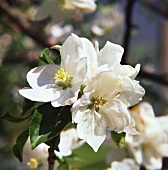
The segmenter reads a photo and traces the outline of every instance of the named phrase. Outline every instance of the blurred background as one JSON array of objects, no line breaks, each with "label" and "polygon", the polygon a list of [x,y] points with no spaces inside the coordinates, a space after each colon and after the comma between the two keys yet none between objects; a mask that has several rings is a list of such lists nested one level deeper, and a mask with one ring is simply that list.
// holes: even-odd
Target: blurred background
[{"label": "blurred background", "polygon": [[[28,86],[26,79],[27,72],[32,68],[38,65],[38,57],[46,47],[50,47],[56,44],[61,45],[70,34],[74,33],[81,37],[85,37],[89,39],[94,43],[96,39],[99,43],[101,48],[104,46],[107,40],[120,45],[124,47],[125,51],[122,62],[122,64],[128,64],[134,66],[139,62],[141,65],[141,70],[137,78],[146,91],[143,101],[147,101],[151,103],[157,116],[168,114],[168,25],[168,1],[166,0],[113,0],[96,0],[97,9],[92,13],[86,13],[79,10],[74,12],[70,15],[63,16],[57,5],[54,18],[50,13],[50,6],[42,12],[42,4],[45,2],[41,0],[1,0],[0,5],[0,115],[10,112],[15,115],[21,114],[20,103],[21,100],[18,95],[18,89]],[[26,129],[27,124],[23,123],[17,124],[6,122],[0,120],[0,170],[14,170],[29,169],[24,162],[21,166],[14,157],[12,151],[12,147],[15,142],[16,138],[20,131]],[[91,148],[86,145],[83,146],[83,151],[76,150],[76,153],[81,153],[87,159],[92,160],[89,164],[92,170],[100,170],[110,165],[109,156],[110,153],[108,148],[113,145],[107,140],[104,145],[104,149],[100,149],[99,156],[94,153]],[[59,54],[55,51],[51,49],[51,58],[56,61]],[[46,17],[40,16],[43,18],[37,20],[37,12],[41,9],[42,13],[46,13]],[[83,169],[89,169],[88,166]],[[88,154],[83,154],[87,151]],[[99,161],[99,167],[97,164]]]}]

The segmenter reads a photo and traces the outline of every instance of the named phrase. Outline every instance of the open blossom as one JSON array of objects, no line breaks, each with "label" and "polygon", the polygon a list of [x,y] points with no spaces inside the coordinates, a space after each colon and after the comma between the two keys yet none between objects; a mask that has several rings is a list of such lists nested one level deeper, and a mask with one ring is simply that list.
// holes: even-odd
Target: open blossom
[{"label": "open blossom", "polygon": [[56,156],[58,156],[60,158],[68,156],[72,154],[72,150],[76,149],[83,145],[86,142],[82,140],[79,140],[76,129],[74,128],[70,128],[72,129],[69,129],[65,131],[61,132],[60,137],[60,142],[58,146],[59,150],[59,152],[57,151],[55,151]]},{"label": "open blossom", "polygon": [[[132,95],[131,89],[125,89],[122,83],[127,83],[125,86],[129,87],[132,82],[130,81],[125,81],[125,77],[118,75],[114,72],[114,73],[110,71],[106,72],[102,72],[93,77],[90,81],[88,81],[84,90],[84,94],[81,98],[76,101],[72,107],[72,121],[77,123],[77,130],[79,138],[83,139],[94,149],[95,153],[105,139],[106,135],[106,130],[107,128],[112,131],[121,132],[126,132],[134,135],[138,134],[134,127],[135,127],[135,122],[131,117],[127,109],[127,104],[130,103],[131,98],[127,98],[127,103],[126,104],[122,98],[123,97],[122,93],[128,93],[128,95]],[[138,98],[143,96],[134,95]]]},{"label": "open blossom", "polygon": [[63,20],[67,18],[73,17],[73,14],[75,14],[75,12],[88,13],[93,13],[96,9],[97,6],[96,5],[95,0],[47,0],[42,4],[37,12],[36,17],[37,20],[42,20],[50,16],[51,17],[53,21],[59,21]]},{"label": "open blossom", "polygon": [[120,6],[114,5],[110,6],[101,6],[101,8],[99,10],[97,16],[96,14],[96,18],[93,22],[91,28],[92,32],[97,36],[109,35],[112,32],[114,35],[115,30],[122,28],[123,20],[124,16],[123,13],[119,7]]},{"label": "open blossom", "polygon": [[167,122],[168,120],[168,116],[165,116],[155,117],[152,107],[149,103],[143,102],[137,106],[133,107],[130,112],[131,115],[134,119],[136,123],[136,128],[140,133],[140,135],[134,136],[129,136],[131,135],[126,136],[126,141],[130,151],[132,153],[138,164],[143,165],[148,169],[160,169],[162,165],[162,157],[167,156],[168,156],[167,149],[168,151],[168,126]]},{"label": "open blossom", "polygon": [[140,86],[138,81],[134,80],[140,69],[140,64],[136,65],[135,68],[128,65],[120,65],[122,55],[124,51],[122,47],[116,44],[114,44],[108,41],[103,48],[99,52],[98,42],[96,42],[94,49],[88,42],[88,48],[92,57],[96,59],[92,63],[86,62],[89,69],[87,73],[86,87],[84,89],[84,95],[79,99],[74,104],[72,108],[72,121],[77,123],[77,130],[79,138],[83,139],[96,151],[105,139],[106,135],[106,129],[113,130],[119,133],[124,131],[131,134],[137,134],[137,133],[134,127],[135,123],[131,117],[128,112],[127,107],[137,104],[142,98],[145,92],[143,88]]},{"label": "open blossom", "polygon": [[83,82],[87,73],[87,63],[94,62],[91,56],[89,49],[87,50],[86,48],[90,42],[86,39],[79,38],[77,35],[72,34],[63,44],[60,50],[61,58],[61,62],[60,67],[54,64],[50,64],[34,68],[28,72],[27,76],[27,80],[32,89],[25,88],[20,90],[19,89],[19,93],[26,98],[33,101],[44,102],[51,102],[52,106],[56,107],[73,104],[77,99],[79,89]]},{"label": "open blossom", "polygon": [[[79,139],[75,128],[71,128],[61,132],[60,137],[60,142],[58,145],[59,151],[54,151],[56,156],[60,158],[60,159],[63,157],[69,156],[72,154],[72,150],[76,149],[83,145],[84,143],[84,141]],[[48,152],[49,146],[44,143],[43,143],[39,145],[32,151],[32,150],[30,151],[31,146],[30,144],[30,140],[29,138],[26,144],[26,148],[25,157],[28,157],[27,166],[28,166],[32,169],[37,169],[42,166],[43,169],[47,169],[48,164],[47,160],[48,156]]]},{"label": "open blossom", "polygon": [[111,168],[106,169],[108,170],[139,170],[138,164],[137,166],[135,162],[133,159],[129,158],[126,158],[121,161],[113,161],[111,164]]}]

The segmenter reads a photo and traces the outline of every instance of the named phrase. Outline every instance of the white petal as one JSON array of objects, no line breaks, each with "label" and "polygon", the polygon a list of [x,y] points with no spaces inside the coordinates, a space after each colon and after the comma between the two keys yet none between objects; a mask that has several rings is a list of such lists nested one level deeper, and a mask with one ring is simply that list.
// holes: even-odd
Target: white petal
[{"label": "white petal", "polygon": [[139,72],[140,68],[140,64],[138,64],[134,67],[136,68],[134,68],[129,65],[120,65],[120,64],[115,67],[115,72],[116,72],[121,76],[127,76],[133,80],[137,75]]},{"label": "white petal", "polygon": [[94,90],[93,90],[90,92],[84,93],[84,96],[83,94],[80,100],[80,106],[86,106],[90,104],[91,102],[91,97],[94,92]]},{"label": "white petal", "polygon": [[122,81],[120,77],[115,75],[111,72],[103,72],[99,74],[98,74],[92,79],[89,81],[88,81],[87,85],[84,90],[84,92],[91,91],[93,89],[95,89],[95,95],[98,95],[93,97],[95,97],[100,96],[107,100],[110,99],[110,100],[118,95],[118,93],[121,93],[122,89]]},{"label": "white petal", "polygon": [[109,130],[113,130],[117,132],[123,132],[125,128],[126,127],[131,124],[131,118],[126,106],[120,101],[118,100],[112,100],[114,101],[109,102],[107,106],[108,107],[105,107],[101,109],[100,110],[104,116]]},{"label": "white petal", "polygon": [[33,69],[28,72],[27,76],[27,80],[30,86],[35,89],[38,88],[48,88],[49,85],[55,85],[54,77],[60,67],[53,64],[47,64],[49,65],[40,66]]},{"label": "white petal", "polygon": [[80,11],[81,11],[85,13],[91,13],[95,11],[96,9],[96,5],[94,1],[92,0],[87,0],[81,1],[82,0],[78,1],[73,1],[73,3],[76,7],[80,9]]},{"label": "white petal", "polygon": [[96,153],[98,150],[98,149],[105,139],[106,135],[106,124],[103,117],[94,111],[93,112],[89,109],[87,110],[81,114],[81,118],[77,125],[77,131],[79,138],[80,138],[86,141],[94,150]]},{"label": "white petal", "polygon": [[82,85],[86,76],[87,70],[86,61],[87,63],[87,58],[81,58],[81,59],[74,61],[69,68],[71,70],[67,70],[67,71],[73,78],[72,83],[73,85],[77,84]]},{"label": "white petal", "polygon": [[44,102],[49,102],[54,100],[60,97],[60,91],[59,91],[56,89],[51,88],[49,89],[23,89],[19,90],[19,93],[26,98],[33,101]]},{"label": "white petal", "polygon": [[[150,148],[146,148],[143,153],[143,163],[146,168],[150,170],[157,169],[161,169],[162,161],[161,155],[160,157],[157,157],[157,153],[155,152],[156,151]],[[155,147],[157,146],[152,146]]]},{"label": "white petal", "polygon": [[[62,62],[61,60],[61,67],[63,67],[69,74],[75,78],[76,76],[77,78],[75,79],[79,79],[78,81],[84,80],[84,76],[85,78],[86,74],[89,75],[91,71],[90,72],[90,67],[94,65],[97,66],[97,55],[93,45],[88,39],[84,38],[80,38],[74,34],[72,34],[64,43],[62,46],[60,50]],[[87,70],[87,74],[86,72]]]},{"label": "white petal", "polygon": [[60,96],[60,97],[55,100],[52,101],[51,104],[53,107],[56,107],[69,105],[73,104],[77,99],[78,95],[78,92],[74,93],[71,88],[68,88],[65,90],[60,91],[62,92]]},{"label": "white petal", "polygon": [[123,92],[119,95],[118,99],[122,101],[122,102],[128,106],[131,106],[136,104],[142,100],[142,96],[145,94],[145,90],[138,84],[140,83],[134,80],[133,81],[129,78],[125,76],[126,77],[122,77],[123,83]]},{"label": "white petal", "polygon": [[77,35],[73,34],[72,35],[68,37],[61,47],[60,49],[61,59],[61,64],[60,66],[65,69],[67,70],[67,67],[72,67],[71,64],[75,60],[81,58],[81,55],[80,54],[82,50],[82,43],[80,39]]},{"label": "white petal", "polygon": [[108,41],[107,42],[103,48],[103,49],[100,50],[100,55],[98,60],[99,64],[99,66],[101,65],[108,64],[109,67],[113,70],[121,61],[121,60],[124,50],[120,45],[114,44]]}]

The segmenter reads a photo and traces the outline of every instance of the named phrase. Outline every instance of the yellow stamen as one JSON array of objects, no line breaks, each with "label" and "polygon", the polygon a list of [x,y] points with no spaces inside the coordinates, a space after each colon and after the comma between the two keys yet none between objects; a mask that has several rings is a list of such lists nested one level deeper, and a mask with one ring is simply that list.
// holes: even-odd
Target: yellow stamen
[{"label": "yellow stamen", "polygon": [[32,159],[31,157],[29,162],[27,162],[27,166],[31,167],[29,168],[32,169],[36,169],[38,166],[39,165],[37,159],[33,158]]},{"label": "yellow stamen", "polygon": [[107,105],[107,100],[106,100],[101,97],[99,99],[99,95],[98,97],[92,99],[93,104],[96,109],[99,109],[99,107],[104,106],[106,107]]},{"label": "yellow stamen", "polygon": [[65,71],[63,68],[61,68],[59,69],[57,74],[55,74],[55,78],[54,76],[55,81],[59,87],[60,86],[64,88],[62,89],[66,89],[68,87],[72,87],[71,83],[72,79],[72,77],[70,77],[70,75],[66,72]]},{"label": "yellow stamen", "polygon": [[126,104],[124,105],[129,106],[129,103],[127,102],[124,103]]}]

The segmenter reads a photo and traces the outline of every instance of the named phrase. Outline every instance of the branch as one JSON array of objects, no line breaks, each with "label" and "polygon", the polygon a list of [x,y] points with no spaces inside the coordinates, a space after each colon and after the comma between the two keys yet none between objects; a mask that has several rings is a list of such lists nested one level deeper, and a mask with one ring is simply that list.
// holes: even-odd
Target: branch
[{"label": "branch", "polygon": [[125,10],[126,15],[125,20],[125,31],[124,35],[123,40],[124,53],[122,59],[122,63],[124,64],[126,63],[126,59],[128,55],[129,51],[130,42],[131,34],[131,30],[133,27],[132,21],[133,13],[133,8],[136,0],[127,0],[127,4]]},{"label": "branch", "polygon": [[148,8],[149,8],[154,12],[164,17],[168,17],[168,7],[158,6],[158,5],[153,3],[149,0],[140,0],[141,4],[142,4]]},{"label": "branch", "polygon": [[27,35],[33,39],[39,44],[45,47],[46,47],[50,46],[48,42],[46,40],[47,38],[43,35],[45,35],[44,33],[42,34],[40,29],[40,31],[34,28],[37,28],[37,24],[36,23],[29,20],[18,10],[11,7],[7,2],[3,0],[0,4],[0,11],[1,13],[6,15],[11,23],[16,27],[20,29],[19,30]]},{"label": "branch", "polygon": [[166,76],[162,75],[155,74],[146,72],[144,71],[142,69],[138,75],[139,77],[153,81],[154,81],[162,85],[168,86],[168,79],[167,81]]},{"label": "branch", "polygon": [[48,170],[54,170],[54,166],[56,158],[54,151],[58,146],[60,139],[60,135],[57,136],[51,140],[51,144],[49,149],[48,150],[49,155],[48,158]]}]

